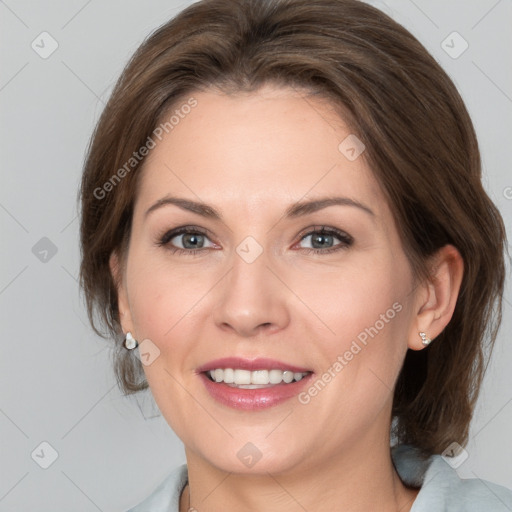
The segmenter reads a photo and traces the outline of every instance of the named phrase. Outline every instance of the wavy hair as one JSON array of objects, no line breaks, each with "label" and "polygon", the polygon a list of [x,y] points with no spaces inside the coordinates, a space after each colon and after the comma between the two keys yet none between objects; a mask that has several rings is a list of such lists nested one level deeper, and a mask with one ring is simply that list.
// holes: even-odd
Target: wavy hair
[{"label": "wavy hair", "polygon": [[[98,122],[89,144],[80,190],[81,212],[81,255],[80,282],[85,295],[90,322],[98,334],[115,339],[114,366],[119,386],[126,395],[148,388],[140,361],[123,350],[116,289],[109,267],[111,252],[125,253],[130,234],[134,200],[143,159],[123,174],[123,180],[112,183],[113,175],[142,147],[166,114],[195,92],[215,89],[228,94],[254,91],[266,84],[297,88],[329,100],[349,127],[366,144],[364,158],[380,184],[396,221],[404,249],[418,280],[429,278],[429,257],[446,244],[454,244],[464,259],[464,274],[453,317],[436,341],[422,351],[408,350],[394,390],[393,431],[398,442],[413,444],[429,454],[442,452],[453,440],[464,446],[481,382],[500,324],[505,273],[504,254],[507,239],[501,215],[482,187],[480,154],[474,128],[461,96],[447,74],[413,35],[380,10],[357,0],[203,0],[191,5],[156,30],[142,44],[125,67]],[[109,193],[98,193],[110,179]]]}]

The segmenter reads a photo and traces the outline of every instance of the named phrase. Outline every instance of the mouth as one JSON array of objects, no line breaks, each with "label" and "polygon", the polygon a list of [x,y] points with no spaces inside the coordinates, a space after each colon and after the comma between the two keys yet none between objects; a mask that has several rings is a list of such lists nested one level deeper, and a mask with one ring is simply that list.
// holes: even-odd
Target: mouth
[{"label": "mouth", "polygon": [[198,369],[197,372],[210,396],[218,403],[235,409],[252,410],[260,410],[275,406],[296,397],[300,392],[312,379],[313,371],[279,361],[267,359],[257,359],[253,360],[237,358],[224,358],[209,363]]},{"label": "mouth", "polygon": [[224,383],[231,387],[235,387],[241,389],[261,389],[275,386],[281,384],[289,384],[294,382],[298,382],[313,372],[308,371],[304,372],[294,372],[290,370],[270,369],[272,370],[262,369],[251,371],[238,368],[216,368],[202,373],[211,381],[217,383]]}]

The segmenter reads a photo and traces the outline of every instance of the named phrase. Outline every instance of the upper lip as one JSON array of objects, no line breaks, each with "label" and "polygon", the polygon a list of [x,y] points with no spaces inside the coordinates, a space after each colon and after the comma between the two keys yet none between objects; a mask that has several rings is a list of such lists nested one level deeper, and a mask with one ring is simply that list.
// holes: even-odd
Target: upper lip
[{"label": "upper lip", "polygon": [[277,360],[266,358],[246,359],[238,357],[227,357],[210,361],[197,369],[198,373],[205,372],[210,370],[230,368],[235,369],[242,369],[252,371],[264,369],[267,370],[277,369],[282,370],[289,370],[298,373],[312,372],[311,370],[293,365],[288,363]]}]

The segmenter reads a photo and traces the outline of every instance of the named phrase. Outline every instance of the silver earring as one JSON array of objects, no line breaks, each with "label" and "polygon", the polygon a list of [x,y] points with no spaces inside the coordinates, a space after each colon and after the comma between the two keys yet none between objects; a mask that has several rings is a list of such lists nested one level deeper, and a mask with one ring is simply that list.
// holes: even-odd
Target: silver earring
[{"label": "silver earring", "polygon": [[431,339],[427,337],[426,333],[422,332],[419,332],[419,336],[421,337],[423,345],[427,346],[428,345],[430,344],[432,340]]},{"label": "silver earring", "polygon": [[138,343],[132,335],[131,332],[127,332],[126,335],[124,342],[124,346],[129,350],[131,350],[137,347]]}]

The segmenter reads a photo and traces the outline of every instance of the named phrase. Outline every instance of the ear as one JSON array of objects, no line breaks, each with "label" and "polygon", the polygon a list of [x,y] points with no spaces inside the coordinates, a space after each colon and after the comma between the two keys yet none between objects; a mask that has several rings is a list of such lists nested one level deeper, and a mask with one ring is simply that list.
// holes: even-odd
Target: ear
[{"label": "ear", "polygon": [[431,266],[432,270],[431,276],[420,286],[417,293],[416,314],[409,337],[408,347],[413,350],[420,350],[424,348],[419,332],[423,332],[432,340],[441,333],[452,318],[461,285],[464,269],[464,262],[459,252],[454,246],[449,244],[441,248],[432,258]]},{"label": "ear", "polygon": [[109,259],[109,265],[112,277],[117,289],[117,296],[119,313],[121,326],[124,333],[131,332],[133,333],[133,326],[126,289],[122,268],[117,252],[113,251]]}]

